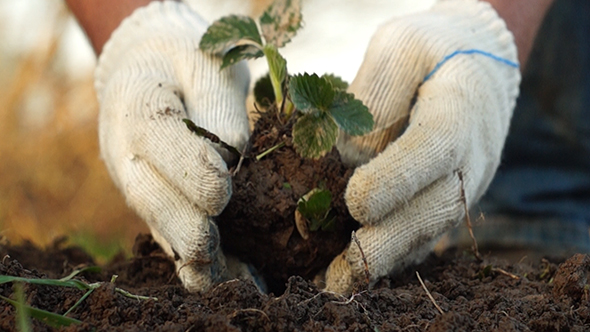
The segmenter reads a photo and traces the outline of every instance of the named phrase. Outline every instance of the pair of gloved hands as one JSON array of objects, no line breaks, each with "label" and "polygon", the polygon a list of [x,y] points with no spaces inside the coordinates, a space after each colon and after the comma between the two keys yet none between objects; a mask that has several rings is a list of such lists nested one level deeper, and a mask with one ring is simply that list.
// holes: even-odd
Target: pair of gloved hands
[{"label": "pair of gloved hands", "polygon": [[[350,180],[345,196],[350,213],[363,226],[356,232],[367,260],[372,281],[424,257],[443,233],[457,225],[464,213],[458,172],[463,173],[466,201],[473,204],[487,188],[497,168],[518,92],[519,70],[479,55],[460,55],[448,60],[428,81],[423,79],[444,57],[458,50],[479,49],[516,62],[517,56],[513,38],[503,22],[488,4],[470,0],[441,2],[428,11],[390,21],[377,30],[368,48],[365,59],[349,90],[368,106],[375,119],[375,130],[365,137],[348,137],[342,133],[337,146],[345,162],[359,166]],[[248,93],[249,73],[244,62],[220,71],[220,59],[205,54],[198,50],[199,41],[208,24],[181,2],[156,2],[138,10],[121,24],[105,47],[96,72],[96,88],[100,105],[99,133],[102,156],[112,177],[130,204],[148,224],[155,238],[175,261],[182,282],[191,291],[205,290],[213,284],[230,278],[251,276],[247,266],[221,253],[219,233],[211,217],[221,213],[231,196],[231,181],[226,164],[219,151],[203,139],[189,132],[181,119],[187,117],[239,149],[246,143],[249,133],[245,101]],[[325,274],[326,290],[348,294],[354,282],[364,278],[364,267],[358,246],[352,244],[330,264]],[[409,124],[403,135],[392,143],[391,128],[409,115]]]}]

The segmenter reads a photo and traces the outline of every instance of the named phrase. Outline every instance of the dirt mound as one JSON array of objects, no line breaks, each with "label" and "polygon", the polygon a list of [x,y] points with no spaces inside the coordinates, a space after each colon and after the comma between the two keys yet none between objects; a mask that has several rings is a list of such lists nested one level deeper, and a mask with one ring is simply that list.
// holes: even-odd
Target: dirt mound
[{"label": "dirt mound", "polygon": [[[590,257],[586,255],[575,255],[561,265],[545,260],[531,264],[511,264],[489,257],[480,262],[462,252],[448,251],[440,257],[431,256],[423,264],[411,268],[394,278],[382,280],[374,289],[361,291],[349,298],[321,292],[316,286],[300,277],[290,277],[285,292],[278,296],[260,294],[252,283],[238,280],[223,283],[202,294],[188,294],[175,276],[173,262],[166,257],[148,235],[138,238],[135,248],[136,256],[128,260],[120,258],[104,267],[101,273],[83,273],[78,279],[102,284],[67,315],[83,323],[61,328],[67,331],[360,331],[590,331],[590,314],[587,279]],[[91,258],[76,248],[63,248],[57,243],[44,251],[29,244],[1,247],[0,274],[33,278],[62,277],[85,264],[93,264]],[[64,313],[80,299],[85,292],[74,288],[24,284],[25,301],[31,306],[60,314]],[[0,299],[0,331],[16,331],[14,306]],[[140,300],[117,293],[116,286],[136,295],[157,297],[157,299]],[[14,298],[12,284],[0,284],[0,295]],[[34,331],[51,331],[56,330],[32,318]],[[425,289],[419,282],[417,273],[425,283]],[[113,283],[109,282],[114,274],[119,276]]]},{"label": "dirt mound", "polygon": [[[223,212],[216,220],[219,227],[221,242],[224,252],[229,253],[254,266],[266,279],[269,289],[275,292],[284,292],[284,285],[290,276],[299,275],[311,279],[322,269],[327,267],[334,257],[341,253],[350,240],[351,232],[358,227],[358,223],[350,216],[344,200],[344,191],[353,170],[344,166],[335,147],[325,156],[316,160],[301,158],[293,147],[291,133],[294,120],[281,123],[275,110],[262,113],[251,136],[248,156],[233,179],[233,193],[230,201]],[[304,239],[296,227],[295,212],[299,199],[315,188],[328,189],[332,196],[330,215],[333,221],[331,227],[327,230],[311,231],[307,233],[308,238]],[[268,151],[272,151],[259,160],[255,157]]]}]

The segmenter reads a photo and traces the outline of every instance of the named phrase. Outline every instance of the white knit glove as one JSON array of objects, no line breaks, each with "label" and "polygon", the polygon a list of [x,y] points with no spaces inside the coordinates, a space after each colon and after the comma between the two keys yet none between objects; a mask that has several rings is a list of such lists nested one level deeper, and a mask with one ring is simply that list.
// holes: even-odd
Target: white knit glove
[{"label": "white knit glove", "polygon": [[148,224],[155,238],[168,254],[174,257],[180,278],[187,289],[194,291],[202,290],[221,280],[248,273],[244,266],[238,264],[234,272],[219,248],[219,235],[217,227],[209,218],[220,213],[226,205],[231,195],[231,180],[224,160],[210,142],[190,132],[181,119],[188,118],[217,135],[228,144],[241,149],[249,138],[248,122],[245,104],[249,82],[249,72],[243,63],[220,71],[220,59],[202,53],[199,49],[199,41],[208,24],[184,4],[176,2],[155,2],[137,10],[119,26],[105,46],[95,73],[95,85],[100,105],[99,130],[101,154],[113,179],[125,196],[129,204]]},{"label": "white knit glove", "polygon": [[[481,50],[517,63],[517,54],[512,35],[489,4],[472,0],[440,1],[429,11],[393,20],[379,28],[369,45],[363,64],[349,89],[370,108],[376,122],[374,133],[364,137],[350,137],[342,134],[338,146],[344,160],[359,166],[349,182],[345,196],[350,213],[362,226],[356,233],[365,254],[372,282],[425,257],[442,234],[457,225],[464,215],[458,171],[463,174],[466,199],[469,205],[477,201],[487,188],[498,166],[518,91],[520,76],[519,69],[481,54],[460,54],[451,58],[421,85],[426,75],[446,56],[458,50]],[[359,248],[354,242],[332,262],[326,273],[327,290],[349,294],[355,281],[364,281],[365,270]],[[397,134],[392,131],[409,114],[409,125],[401,137],[391,143]]]}]

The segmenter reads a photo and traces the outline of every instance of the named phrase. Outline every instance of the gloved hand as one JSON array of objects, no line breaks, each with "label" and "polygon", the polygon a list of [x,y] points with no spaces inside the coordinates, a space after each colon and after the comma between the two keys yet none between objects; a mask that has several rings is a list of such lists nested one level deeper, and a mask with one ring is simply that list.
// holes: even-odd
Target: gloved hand
[{"label": "gloved hand", "polygon": [[[517,63],[517,54],[512,35],[489,4],[473,0],[441,1],[428,11],[393,20],[380,27],[372,39],[363,63],[349,89],[370,108],[376,123],[373,133],[363,137],[351,137],[341,133],[338,146],[344,161],[358,166],[349,182],[345,196],[350,213],[362,226],[356,233],[367,260],[371,282],[424,258],[444,232],[458,225],[464,214],[458,171],[463,174],[466,202],[470,205],[477,201],[487,188],[499,164],[520,81],[520,70],[481,54],[460,54],[449,59],[425,82],[424,77],[446,56],[458,50],[478,49]],[[364,280],[364,267],[359,247],[353,242],[333,261],[326,272],[326,290],[350,294],[354,282]],[[401,124],[406,122],[409,114],[409,124],[404,133],[394,141]]]},{"label": "gloved hand", "polygon": [[105,46],[95,73],[95,86],[100,104],[99,131],[101,153],[113,180],[126,197],[128,203],[148,224],[154,237],[168,254],[174,257],[179,276],[186,288],[192,291],[204,290],[214,283],[229,278],[249,275],[246,266],[236,263],[228,267],[228,261],[219,248],[219,235],[217,227],[209,218],[220,213],[226,205],[231,195],[231,181],[226,164],[220,153],[210,142],[190,132],[181,119],[188,118],[218,136],[228,144],[241,149],[247,141],[249,133],[245,101],[249,84],[249,72],[243,63],[220,71],[220,59],[202,53],[199,49],[199,41],[208,24],[184,4],[176,2],[154,2],[146,7],[139,8],[119,26]]}]

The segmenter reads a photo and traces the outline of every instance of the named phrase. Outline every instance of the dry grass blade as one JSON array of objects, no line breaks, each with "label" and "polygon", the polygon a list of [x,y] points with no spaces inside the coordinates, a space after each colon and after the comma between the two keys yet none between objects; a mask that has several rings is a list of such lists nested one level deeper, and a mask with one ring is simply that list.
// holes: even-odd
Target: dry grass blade
[{"label": "dry grass blade", "polygon": [[518,280],[521,278],[519,276],[512,273],[506,271],[500,268],[493,268],[492,271],[497,272],[501,274],[505,275],[513,279]]},{"label": "dry grass blade", "polygon": [[416,271],[416,274],[419,281],[421,285],[425,291],[427,295],[440,314],[442,314],[444,313],[431,294],[424,283],[418,271]]},{"label": "dry grass blade", "polygon": [[358,247],[361,254],[364,266],[365,279],[366,285],[366,289],[368,289],[370,284],[370,274],[368,266],[368,263],[365,255],[360,242],[356,236],[356,235],[355,231],[352,231],[351,236],[352,240],[355,242]]},{"label": "dry grass blade", "polygon": [[232,312],[228,317],[231,319],[235,318],[238,314],[243,313],[252,313],[259,314],[263,317],[269,322],[273,322],[272,321],[264,311],[258,309],[252,308],[247,308],[245,309],[239,309]]},{"label": "dry grass blade", "polygon": [[466,198],[464,187],[463,173],[459,170],[458,175],[461,185],[461,200],[463,204],[464,208],[465,218],[469,233],[472,240],[472,250],[475,257],[479,262],[483,261],[479,253],[477,242],[474,235],[472,225],[469,214]]}]

